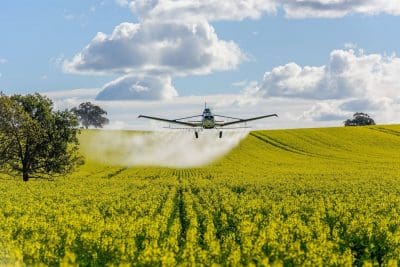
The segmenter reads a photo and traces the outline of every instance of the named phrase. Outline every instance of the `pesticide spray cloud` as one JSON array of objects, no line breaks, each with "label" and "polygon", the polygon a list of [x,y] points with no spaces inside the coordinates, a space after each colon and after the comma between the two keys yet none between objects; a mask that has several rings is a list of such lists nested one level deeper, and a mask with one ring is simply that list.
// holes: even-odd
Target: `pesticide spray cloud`
[{"label": "pesticide spray cloud", "polygon": [[248,134],[248,130],[224,130],[222,139],[218,138],[218,132],[213,130],[200,132],[198,139],[195,139],[193,131],[162,131],[146,133],[135,133],[112,131],[100,131],[90,136],[90,139],[83,142],[82,151],[88,159],[103,163],[118,166],[153,166],[176,167],[194,167],[208,164],[227,153],[239,143]]}]

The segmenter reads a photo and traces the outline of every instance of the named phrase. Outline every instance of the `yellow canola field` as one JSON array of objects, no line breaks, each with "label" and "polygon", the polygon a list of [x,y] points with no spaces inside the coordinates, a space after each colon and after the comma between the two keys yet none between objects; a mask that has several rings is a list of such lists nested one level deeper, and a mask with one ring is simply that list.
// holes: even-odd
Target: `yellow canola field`
[{"label": "yellow canola field", "polygon": [[[228,265],[327,266],[378,265],[397,266],[400,262],[400,126],[387,126],[259,131],[253,132],[228,154],[211,165],[199,168],[176,169],[170,168],[109,166],[89,160],[97,155],[87,155],[88,161],[75,174],[53,181],[33,180],[26,183],[3,176],[0,181],[0,266],[28,265],[97,266],[140,265],[157,266]],[[81,138],[83,145],[94,132],[86,131]]]}]

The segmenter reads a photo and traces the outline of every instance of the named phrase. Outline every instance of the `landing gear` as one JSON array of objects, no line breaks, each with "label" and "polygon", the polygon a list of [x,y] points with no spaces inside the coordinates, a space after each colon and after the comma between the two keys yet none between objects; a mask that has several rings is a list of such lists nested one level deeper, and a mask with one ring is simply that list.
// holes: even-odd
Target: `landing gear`
[{"label": "landing gear", "polygon": [[196,130],[195,132],[195,138],[198,139],[199,135],[199,134]]},{"label": "landing gear", "polygon": [[222,138],[222,131],[220,131],[219,134],[219,138]]}]

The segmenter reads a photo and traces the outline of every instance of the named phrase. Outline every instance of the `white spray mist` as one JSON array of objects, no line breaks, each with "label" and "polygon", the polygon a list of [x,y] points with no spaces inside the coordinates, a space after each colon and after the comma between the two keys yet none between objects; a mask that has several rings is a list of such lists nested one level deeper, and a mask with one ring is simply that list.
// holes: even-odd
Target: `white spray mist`
[{"label": "white spray mist", "polygon": [[145,133],[136,133],[132,134],[115,131],[100,131],[92,134],[82,147],[83,153],[87,155],[92,160],[111,165],[120,166],[153,166],[176,167],[195,167],[208,164],[227,153],[233,148],[238,145],[241,140],[247,136],[248,130],[224,130],[222,139],[218,137],[218,131],[214,130],[204,130],[199,133],[199,138],[195,139],[193,131],[177,130],[171,131],[161,131]]}]

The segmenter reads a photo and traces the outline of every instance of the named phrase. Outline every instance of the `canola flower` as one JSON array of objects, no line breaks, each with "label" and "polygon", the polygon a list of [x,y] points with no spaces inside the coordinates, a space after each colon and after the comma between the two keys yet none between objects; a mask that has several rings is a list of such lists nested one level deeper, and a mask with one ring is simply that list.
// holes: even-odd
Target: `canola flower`
[{"label": "canola flower", "polygon": [[[289,266],[396,266],[400,263],[400,126],[373,126],[375,127],[310,129],[253,132],[227,155],[209,166],[190,169],[174,169],[150,167],[112,167],[89,160],[77,173],[51,181],[36,180],[26,183],[1,175],[0,187],[0,266],[141,266],[212,265]],[[90,137],[90,132],[86,132],[82,139]]]}]

